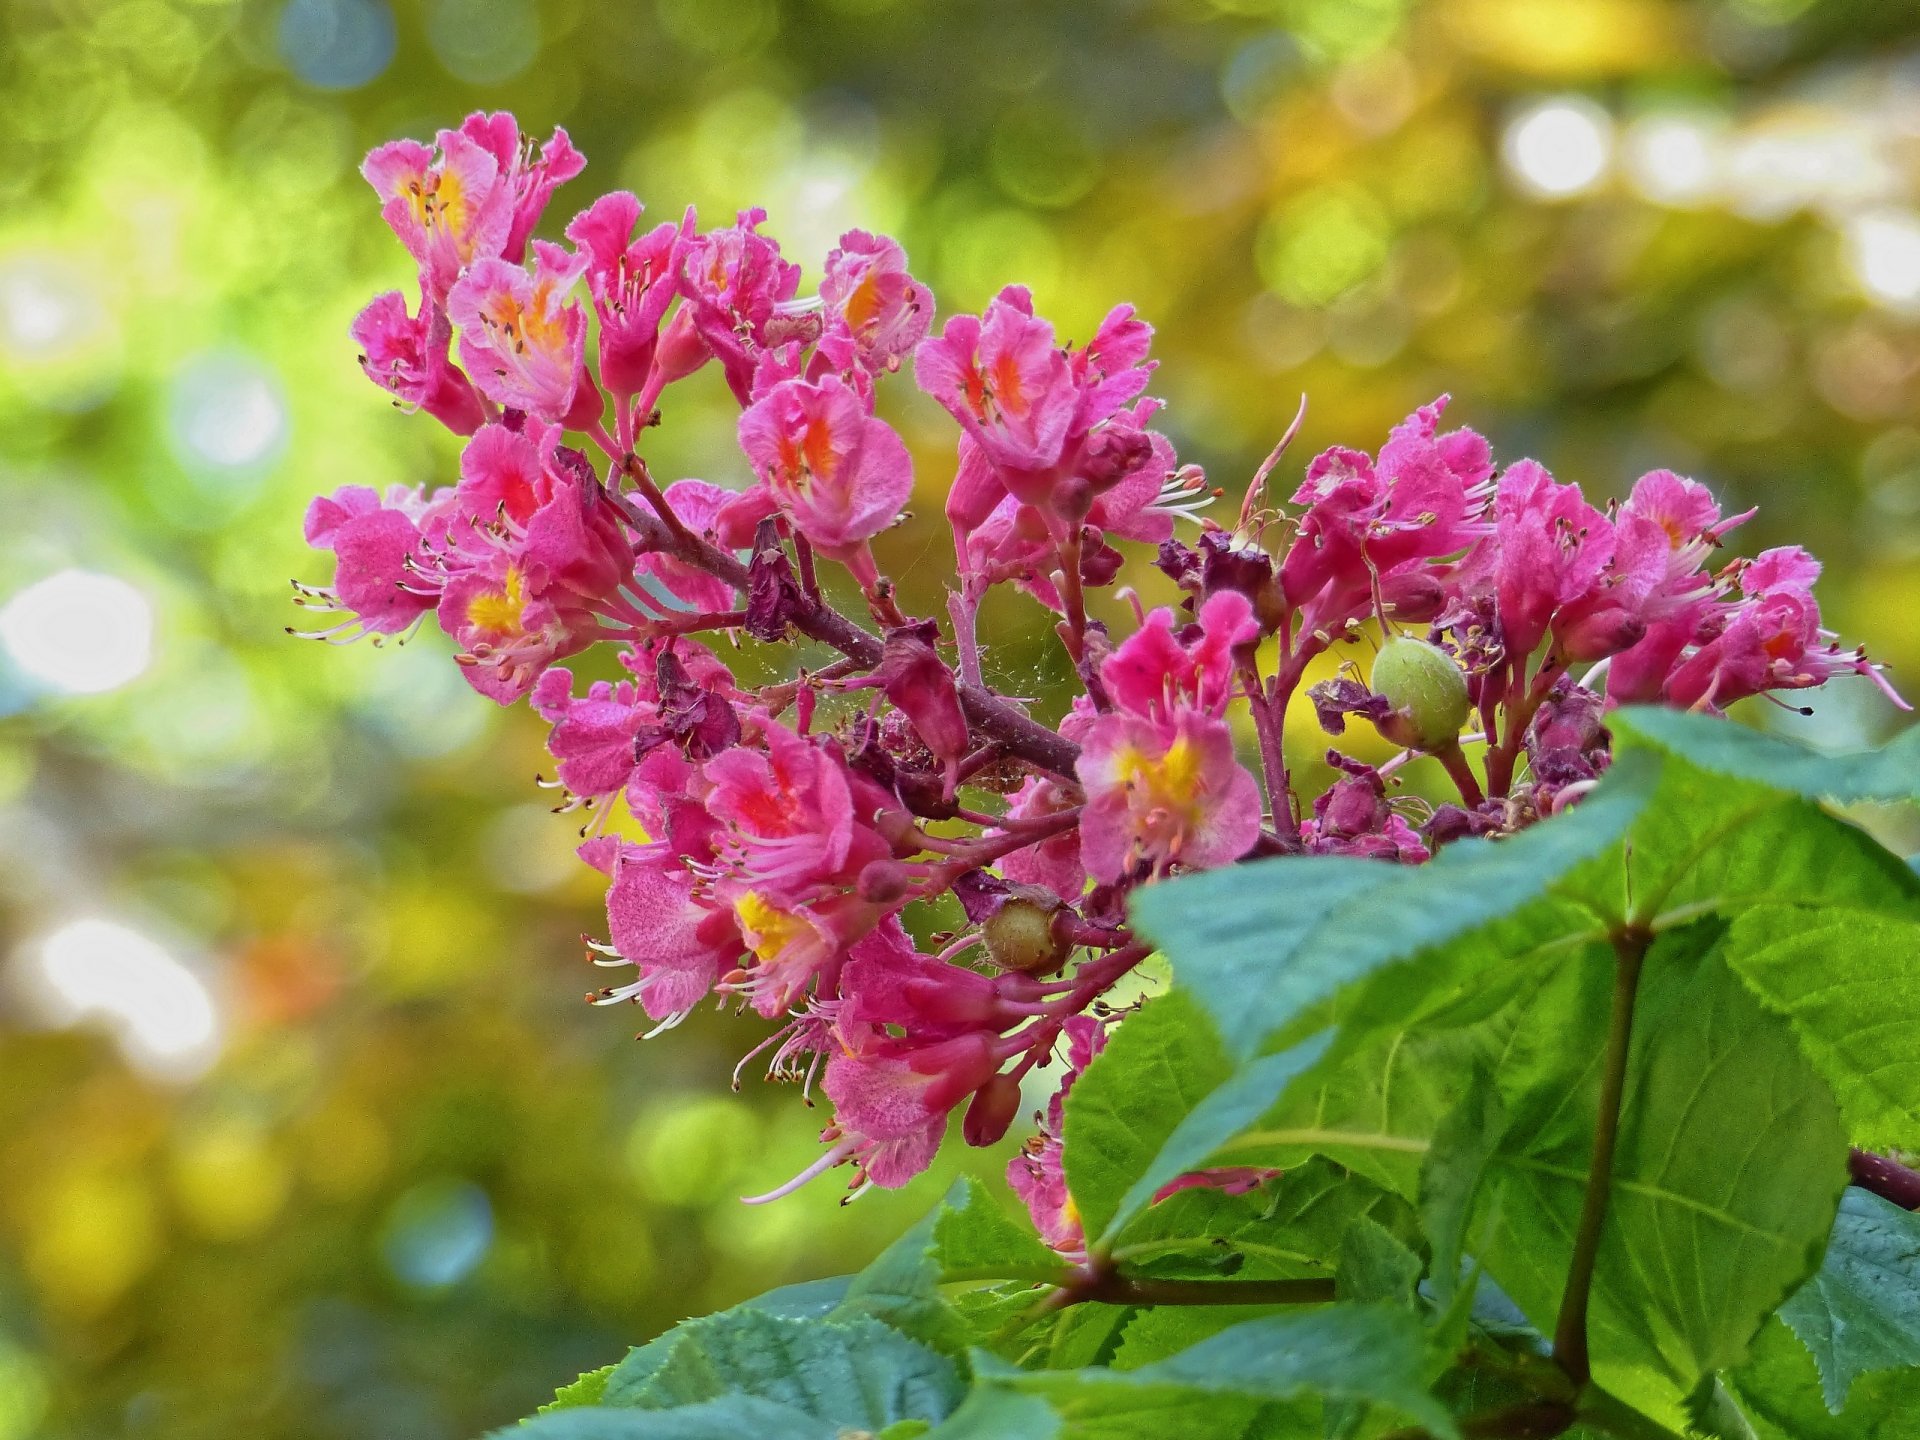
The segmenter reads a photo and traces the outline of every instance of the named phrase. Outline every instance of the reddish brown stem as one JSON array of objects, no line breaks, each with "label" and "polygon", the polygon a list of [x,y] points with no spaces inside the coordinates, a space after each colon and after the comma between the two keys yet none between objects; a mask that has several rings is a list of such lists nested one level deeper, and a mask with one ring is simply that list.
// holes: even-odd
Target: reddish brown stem
[{"label": "reddish brown stem", "polygon": [[1849,1171],[1851,1182],[1906,1210],[1920,1210],[1920,1173],[1890,1158],[1854,1148],[1849,1155]]}]

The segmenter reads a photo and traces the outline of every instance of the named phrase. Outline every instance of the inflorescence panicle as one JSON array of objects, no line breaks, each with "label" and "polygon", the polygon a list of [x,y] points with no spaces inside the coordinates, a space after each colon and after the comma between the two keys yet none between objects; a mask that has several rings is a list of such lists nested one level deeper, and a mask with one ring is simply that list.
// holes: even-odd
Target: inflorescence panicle
[{"label": "inflorescence panicle", "polygon": [[[419,271],[419,302],[381,294],[350,327],[366,375],[401,404],[467,437],[455,483],[380,492],[352,485],[311,502],[305,536],[337,560],[331,586],[296,586],[296,604],[341,615],[314,638],[407,637],[432,614],[472,688],[503,705],[524,699],[549,726],[561,812],[585,812],[581,858],[606,874],[609,944],[589,939],[590,958],[632,974],[588,999],[640,1004],[660,1032],[716,994],[779,1025],[747,1055],[834,1107],[821,1158],[768,1200],[841,1163],[855,1167],[854,1189],[898,1186],[929,1165],[956,1113],[968,1144],[991,1145],[1014,1123],[1024,1075],[1064,1054],[1067,1079],[1008,1175],[1051,1243],[1071,1256],[1084,1247],[1061,1173],[1061,1098],[1125,1010],[1111,994],[1150,951],[1126,927],[1128,893],[1176,872],[1267,855],[1336,854],[1418,864],[1456,837],[1508,833],[1578,802],[1609,763],[1608,707],[1627,700],[1710,710],[1855,673],[1893,694],[1874,664],[1820,627],[1814,558],[1794,546],[1723,561],[1731,517],[1698,482],[1656,470],[1603,510],[1529,459],[1498,469],[1484,438],[1440,427],[1445,397],[1411,414],[1373,455],[1337,446],[1312,459],[1284,506],[1273,495],[1305,406],[1249,484],[1230,527],[1210,516],[1223,494],[1156,429],[1150,326],[1119,305],[1083,345],[1064,344],[1019,285],[934,329],[935,300],[892,239],[852,230],[827,257],[813,297],[754,209],[705,232],[692,213],[643,231],[633,194],[603,195],[565,227],[566,245],[531,238],[550,196],[585,165],[562,130],[537,147],[507,114],[476,114],[434,140],[380,146],[362,168]],[[904,371],[960,431],[944,498],[957,572],[943,618],[906,615],[870,544],[901,518],[915,491],[914,458],[874,401]],[[976,629],[983,599],[1007,584],[1053,613],[1080,692],[1056,727],[992,684]],[[641,451],[671,385],[712,363],[739,404],[740,486],[654,478]],[[1308,704],[1329,737],[1361,718],[1399,752],[1376,766],[1329,748],[1332,784],[1304,794],[1285,757]],[[807,639],[842,657],[766,687],[743,686],[701,635],[770,646]],[[1396,771],[1417,754],[1433,755],[1459,793],[1449,804],[1395,794]],[[951,896],[967,922],[923,952],[903,921],[911,909]],[[626,678],[578,687],[559,661],[601,643],[616,647]],[[1087,610],[1091,591],[1118,588],[1136,621],[1122,638]],[[1152,565],[1180,592],[1179,604],[1147,610],[1127,581]],[[868,613],[843,614],[820,583],[824,565],[845,571]],[[1260,1172],[1206,1171],[1173,1183],[1246,1188]]]}]

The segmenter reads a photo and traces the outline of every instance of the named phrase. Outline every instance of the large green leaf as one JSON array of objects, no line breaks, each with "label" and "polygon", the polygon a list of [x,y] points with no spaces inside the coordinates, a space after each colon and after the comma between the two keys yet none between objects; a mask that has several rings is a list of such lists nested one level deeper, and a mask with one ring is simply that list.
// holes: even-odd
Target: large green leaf
[{"label": "large green leaf", "polygon": [[1714,717],[1659,707],[1631,706],[1614,711],[1608,721],[1620,739],[1647,743],[1683,758],[1697,768],[1816,799],[1844,802],[1920,800],[1920,727],[1910,729],[1879,750],[1830,755]]},{"label": "large green leaf", "polygon": [[1045,1280],[1059,1276],[1065,1268],[1060,1255],[1041,1242],[1029,1224],[1014,1221],[979,1179],[965,1176],[954,1187],[935,1216],[933,1226],[933,1248],[943,1281],[1018,1278]]},{"label": "large green leaf", "polygon": [[[1758,1325],[1817,1264],[1845,1178],[1846,1142],[1835,1103],[1779,1018],[1766,1013],[1725,966],[1719,949],[1720,922],[1709,920],[1658,940],[1647,957],[1635,1022],[1607,1223],[1599,1249],[1592,1293],[1591,1334],[1596,1370],[1627,1385],[1632,1375],[1663,1375],[1684,1394],[1715,1369],[1739,1364]],[[1567,1273],[1572,1237],[1587,1181],[1612,975],[1612,959],[1581,955],[1552,993],[1559,1003],[1534,1023],[1552,1025],[1561,1064],[1547,1051],[1500,1078],[1511,1117],[1489,1172],[1489,1227],[1477,1257],[1538,1325],[1550,1330]]]},{"label": "large green leaf", "polygon": [[1132,900],[1132,919],[1172,959],[1177,985],[1199,996],[1235,1055],[1253,1056],[1297,1016],[1384,965],[1446,942],[1517,908],[1578,864],[1615,846],[1648,799],[1661,769],[1653,755],[1623,756],[1599,787],[1572,813],[1497,843],[1478,840],[1456,842],[1428,865],[1404,867],[1345,857],[1285,857],[1194,875],[1143,890]]},{"label": "large green leaf", "polygon": [[1401,1198],[1320,1158],[1311,1158],[1258,1190],[1234,1196],[1210,1187],[1184,1190],[1140,1215],[1122,1231],[1111,1257],[1130,1273],[1175,1278],[1289,1279],[1328,1275],[1347,1229],[1358,1220],[1371,1219],[1405,1242],[1417,1241],[1419,1231],[1408,1206]]},{"label": "large green leaf", "polygon": [[731,1395],[680,1409],[661,1411],[584,1407],[539,1414],[515,1426],[493,1432],[488,1440],[738,1440],[742,1437],[778,1437],[782,1440],[839,1440],[846,1428],[837,1423],[795,1407],[747,1395]]},{"label": "large green leaf", "polygon": [[1729,1383],[1763,1440],[1914,1440],[1920,1408],[1920,1369],[1910,1368],[1863,1373],[1852,1387],[1844,1413],[1834,1417],[1826,1407],[1815,1362],[1804,1346],[1780,1320],[1770,1320],[1755,1341],[1751,1360],[1729,1376]]},{"label": "large green leaf", "polygon": [[1488,1166],[1498,1152],[1508,1122],[1504,1105],[1488,1071],[1475,1071],[1463,1101],[1441,1121],[1421,1169],[1419,1184],[1420,1215],[1432,1252],[1431,1271],[1436,1300],[1443,1307],[1450,1303],[1458,1285],[1469,1224]]},{"label": "large green leaf", "polygon": [[1286,1403],[1304,1399],[1353,1402],[1378,1407],[1420,1425],[1442,1440],[1457,1440],[1458,1430],[1446,1408],[1430,1394],[1422,1378],[1427,1358],[1425,1330],[1411,1311],[1388,1305],[1341,1304],[1249,1320],[1205,1339],[1167,1358],[1134,1370],[1016,1371],[996,1366],[982,1371],[982,1382],[1043,1397],[1070,1421],[1088,1411],[1111,1413],[1115,1404],[1137,1410],[1156,1428],[1102,1433],[1183,1436],[1201,1431],[1169,1427],[1167,1418],[1197,1405],[1210,1418],[1228,1407],[1247,1408],[1243,1426],[1261,1403]]},{"label": "large green leaf", "polygon": [[[825,1317],[841,1303],[852,1278],[843,1276],[778,1287],[717,1314],[732,1315],[751,1309],[777,1316],[805,1319]],[[635,1347],[605,1375],[593,1403],[614,1407],[633,1403],[632,1398],[669,1356],[684,1327],[676,1327],[640,1347]],[[583,1376],[576,1386],[590,1378]]]},{"label": "large green leaf", "polygon": [[903,1418],[939,1419],[955,1408],[963,1386],[953,1362],[875,1319],[803,1320],[776,1316],[748,1309],[682,1325],[668,1357],[623,1403],[639,1409],[672,1410],[728,1396],[748,1394],[845,1427],[876,1430]]},{"label": "large green leaf", "polygon": [[1272,1105],[1291,1080],[1317,1060],[1325,1048],[1325,1038],[1310,1040],[1285,1051],[1233,1066],[1208,1015],[1187,993],[1176,991],[1151,1001],[1115,1031],[1110,1042],[1073,1086],[1065,1107],[1064,1158],[1069,1186],[1087,1234],[1098,1244],[1109,1243],[1166,1183],[1199,1166]]},{"label": "large green leaf", "polygon": [[1912,914],[1920,903],[1920,887],[1913,872],[1863,831],[1808,802],[1668,764],[1673,796],[1655,801],[1634,831],[1625,867],[1615,866],[1601,886],[1602,903],[1624,905],[1627,912],[1659,927],[1707,910],[1730,915],[1759,902],[1847,905]]},{"label": "large green leaf", "polygon": [[1856,1142],[1875,1149],[1920,1143],[1920,920],[1836,907],[1812,908],[1772,905],[1751,909],[1733,922],[1727,959],[1768,1008],[1787,1016],[1809,1059],[1832,1086]]},{"label": "large green leaf", "polygon": [[1824,1400],[1833,1414],[1841,1414],[1855,1378],[1866,1372],[1920,1366],[1920,1217],[1864,1190],[1850,1187],[1844,1196],[1821,1269],[1780,1308],[1780,1317],[1808,1347],[1818,1367]]}]

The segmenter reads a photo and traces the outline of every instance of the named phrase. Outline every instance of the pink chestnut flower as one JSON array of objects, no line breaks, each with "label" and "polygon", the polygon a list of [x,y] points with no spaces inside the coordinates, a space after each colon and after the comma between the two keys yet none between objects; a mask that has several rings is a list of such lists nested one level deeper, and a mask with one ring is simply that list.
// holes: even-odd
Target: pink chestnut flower
[{"label": "pink chestnut flower", "polygon": [[359,363],[369,379],[393,395],[398,406],[426,411],[459,435],[470,435],[485,421],[483,408],[467,377],[448,357],[452,331],[442,310],[425,304],[418,316],[409,316],[404,297],[398,292],[386,292],[376,297],[354,321],[349,333],[359,350]]},{"label": "pink chestnut flower", "polygon": [[1438,422],[1449,399],[1445,395],[1415,412],[1392,431],[1376,462],[1361,451],[1335,446],[1314,459],[1292,501],[1307,508],[1278,573],[1287,603],[1306,611],[1302,629],[1331,633],[1371,606],[1376,575],[1385,590],[1392,576],[1462,551],[1489,530],[1483,516],[1492,467],[1488,443],[1471,429],[1438,434]]},{"label": "pink chestnut flower", "polygon": [[370,487],[351,485],[311,501],[305,518],[305,537],[312,547],[333,551],[337,568],[331,588],[308,592],[329,606],[353,612],[360,632],[380,635],[404,632],[436,605],[439,581],[424,566],[427,539],[443,530],[447,505],[444,495],[429,501],[420,491],[395,486],[384,499]]},{"label": "pink chestnut flower", "polygon": [[871,413],[869,402],[837,376],[827,376],[816,382],[789,380],[779,383],[745,410],[739,423],[739,442],[772,499],[806,537],[827,554],[849,561],[859,545],[895,522],[913,492],[912,460],[898,434]]},{"label": "pink chestnut flower", "polygon": [[461,331],[459,343],[462,363],[482,393],[498,404],[527,412],[549,423],[579,429],[599,420],[604,405],[584,364],[586,321],[582,306],[565,298],[589,264],[586,256],[571,256],[559,246],[536,241],[534,273],[502,260],[481,260],[448,293],[448,314]]},{"label": "pink chestnut flower", "polygon": [[557,128],[534,157],[532,136],[521,137],[514,115],[503,111],[490,114],[476,111],[463,120],[460,133],[486,150],[494,160],[510,218],[505,239],[499,253],[506,260],[517,265],[524,260],[529,239],[556,187],[580,174],[586,163],[563,128]]},{"label": "pink chestnut flower", "polygon": [[700,900],[693,877],[678,857],[661,847],[624,846],[613,865],[613,880],[606,899],[612,948],[639,970],[636,980],[590,997],[601,1005],[636,1000],[650,1017],[666,1023],[683,1016],[709,994],[723,971],[743,952],[743,940],[731,911]]},{"label": "pink chestnut flower", "polygon": [[1813,688],[1841,674],[1860,674],[1870,679],[1901,709],[1911,709],[1860,650],[1845,651],[1821,628],[1819,607],[1810,590],[1821,569],[1818,561],[1798,546],[1767,550],[1743,567],[1739,580],[1745,598],[1727,608],[1724,626],[1674,669],[1664,686],[1667,703],[1681,707],[1720,710],[1737,700],[1768,691]]},{"label": "pink chestnut flower", "polygon": [[360,171],[383,201],[382,215],[419,267],[423,293],[430,303],[442,304],[465,268],[480,260],[501,256],[514,227],[514,195],[501,181],[501,164],[489,148],[458,130],[440,130],[433,148],[413,140],[397,140],[376,148],[366,156]]},{"label": "pink chestnut flower", "polygon": [[1239,591],[1216,592],[1203,603],[1196,622],[1176,635],[1173,612],[1164,606],[1148,614],[1145,623],[1102,663],[1101,679],[1116,707],[1130,715],[1167,724],[1178,710],[1190,708],[1213,718],[1223,715],[1234,692],[1236,652],[1256,641],[1260,632],[1249,600]]},{"label": "pink chestnut flower", "polygon": [[1606,515],[1585,502],[1578,486],[1558,484],[1538,462],[1521,460],[1502,473],[1495,501],[1496,530],[1480,562],[1490,573],[1506,650],[1513,657],[1529,655],[1545,636],[1557,610],[1589,599],[1600,585],[1614,550],[1614,526]]},{"label": "pink chestnut flower", "polygon": [[1008,286],[990,303],[983,317],[951,316],[940,335],[923,340],[916,350],[914,372],[917,385],[952,414],[993,467],[1006,472],[1048,472],[1058,462],[1079,406],[1079,394],[1067,361],[1055,344],[1053,326],[1034,317],[1030,293],[1022,286]]},{"label": "pink chestnut flower", "polygon": [[933,317],[933,295],[908,272],[905,251],[894,239],[855,229],[844,234],[827,259],[818,294],[827,312],[847,328],[858,363],[872,373],[895,370],[927,333]]},{"label": "pink chestnut flower", "polygon": [[1225,721],[1184,705],[1166,721],[1149,721],[1118,712],[1099,717],[1084,743],[1076,769],[1087,798],[1081,821],[1081,853],[1086,870],[1097,882],[1116,883],[1144,861],[1157,873],[1175,862],[1197,869],[1227,865],[1249,851],[1259,838],[1263,806],[1257,781],[1235,758],[1232,732]]},{"label": "pink chestnut flower", "polygon": [[[588,258],[586,277],[599,327],[599,377],[604,388],[618,396],[630,396],[648,386],[660,347],[660,327],[668,309],[678,296],[680,261],[694,232],[694,211],[689,208],[680,224],[663,223],[635,239],[633,233],[644,207],[631,192],[617,191],[602,197],[568,224],[566,235]],[[662,379],[681,378],[671,373]]]},{"label": "pink chestnut flower", "polygon": [[798,290],[800,267],[782,259],[777,242],[756,232],[767,213],[758,207],[740,212],[735,226],[698,235],[683,244],[678,282],[690,308],[690,324],[720,362],[730,388],[744,407],[751,399],[755,365],[760,353],[781,338],[773,334],[775,323]]}]

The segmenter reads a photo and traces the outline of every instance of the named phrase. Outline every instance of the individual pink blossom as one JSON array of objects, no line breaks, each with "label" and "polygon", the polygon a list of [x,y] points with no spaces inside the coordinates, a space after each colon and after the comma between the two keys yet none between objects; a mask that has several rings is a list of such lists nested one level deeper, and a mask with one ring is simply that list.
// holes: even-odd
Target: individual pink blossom
[{"label": "individual pink blossom", "polygon": [[423,292],[429,302],[442,303],[467,265],[503,254],[514,225],[514,196],[501,182],[500,164],[487,147],[457,130],[441,130],[433,148],[413,140],[398,140],[376,148],[367,156],[361,171],[383,202],[382,215],[419,266]]},{"label": "individual pink blossom", "polygon": [[582,306],[565,298],[588,264],[586,256],[571,256],[559,246],[536,241],[534,273],[500,259],[475,263],[448,295],[448,314],[460,330],[460,360],[481,391],[495,403],[528,412],[549,423],[581,428],[599,419],[603,404],[584,363],[586,320]]},{"label": "individual pink blossom", "polygon": [[1055,345],[1052,325],[1034,317],[1030,293],[1023,287],[1009,285],[989,305],[983,317],[951,316],[940,335],[923,340],[915,353],[915,383],[949,411],[978,446],[985,460],[1005,472],[1045,472],[1059,460],[1079,406],[1079,394],[1066,358]]},{"label": "individual pink blossom", "polygon": [[766,220],[766,211],[757,208],[741,211],[734,226],[695,236],[683,246],[680,276],[681,288],[689,303],[693,327],[721,364],[729,385],[743,406],[749,403],[756,359],[770,343],[778,343],[776,321],[797,292],[800,270],[782,258],[777,243],[758,233],[757,227]]},{"label": "individual pink blossom", "polygon": [[1292,500],[1306,508],[1278,574],[1288,604],[1309,611],[1303,629],[1330,633],[1370,608],[1375,585],[1404,568],[1460,553],[1488,529],[1483,517],[1492,467],[1487,443],[1470,429],[1438,434],[1438,421],[1448,401],[1444,395],[1394,428],[1376,463],[1362,451],[1336,447],[1316,457]]},{"label": "individual pink blossom", "polygon": [[835,1106],[835,1124],[845,1134],[844,1149],[867,1181],[882,1188],[899,1188],[927,1168],[937,1153],[952,1111],[991,1078],[1001,1063],[989,1035],[977,1031],[896,1053],[838,1055],[828,1061],[823,1088]]},{"label": "individual pink blossom", "polygon": [[[1078,900],[1085,888],[1086,871],[1081,859],[1078,831],[1069,828],[1003,857],[997,867],[1009,881],[1043,887],[1070,903]],[[1039,819],[1065,812],[1078,803],[1079,797],[1068,792],[1069,788],[1051,777],[1029,776],[1010,798],[1006,813],[1010,820]]]},{"label": "individual pink blossom", "polygon": [[775,503],[816,546],[831,555],[847,556],[853,548],[894,523],[913,492],[912,465],[905,445],[891,427],[874,416],[858,393],[838,377],[828,376],[817,382],[791,380],[780,383],[745,410],[738,425],[741,446]]},{"label": "individual pink blossom", "polygon": [[599,327],[599,380],[614,395],[630,396],[644,389],[653,373],[663,317],[678,295],[681,257],[694,232],[694,212],[690,207],[680,224],[663,223],[635,239],[633,233],[644,207],[630,192],[618,191],[602,197],[569,224],[565,234],[588,258],[586,277]]},{"label": "individual pink blossom", "polygon": [[1063,1161],[1064,1105],[1074,1083],[1104,1048],[1108,1033],[1107,1026],[1090,1016],[1076,1015],[1064,1021],[1063,1032],[1068,1044],[1065,1073],[1049,1102],[1039,1132],[1007,1166],[1007,1183],[1025,1203],[1044,1242],[1076,1262],[1085,1258],[1085,1237],[1079,1212],[1067,1187]]},{"label": "individual pink blossom", "polygon": [[1244,855],[1259,838],[1262,808],[1257,781],[1235,758],[1232,734],[1226,722],[1197,709],[1180,708],[1166,721],[1149,721],[1119,712],[1100,717],[1083,745],[1076,770],[1087,797],[1081,820],[1082,858],[1088,873],[1099,882],[1117,882],[1144,862],[1157,872],[1176,862],[1199,870],[1228,864]]},{"label": "individual pink blossom", "polygon": [[1181,710],[1194,710],[1213,718],[1224,714],[1235,687],[1236,654],[1257,640],[1259,633],[1250,602],[1238,591],[1222,591],[1206,599],[1194,624],[1176,634],[1173,611],[1162,606],[1148,615],[1144,624],[1102,663],[1101,681],[1116,707],[1131,715],[1166,725]]},{"label": "individual pink blossom", "polygon": [[1543,466],[1525,459],[1508,468],[1501,476],[1495,502],[1496,532],[1468,568],[1483,567],[1492,586],[1506,651],[1515,657],[1529,655],[1544,638],[1557,610],[1589,599],[1601,584],[1614,550],[1614,528],[1607,516],[1585,502],[1577,485],[1557,484]]},{"label": "individual pink blossom", "polygon": [[579,797],[601,797],[624,791],[636,766],[635,741],[641,730],[654,719],[658,708],[643,697],[633,681],[592,683],[583,699],[572,694],[573,676],[565,668],[553,667],[543,672],[530,694],[531,708],[553,727],[546,742],[549,751],[559,763],[558,778],[568,791]]},{"label": "individual pink blossom", "polygon": [[359,349],[362,369],[373,382],[393,395],[401,408],[425,410],[457,434],[471,435],[485,419],[481,401],[464,373],[448,358],[452,332],[443,312],[431,305],[423,305],[420,315],[410,317],[404,297],[398,291],[378,295],[355,320],[349,333]]},{"label": "individual pink blossom", "polygon": [[499,255],[512,264],[523,262],[528,242],[556,187],[582,172],[586,160],[572,145],[565,129],[557,127],[535,156],[532,136],[521,137],[515,118],[509,112],[474,112],[462,123],[461,134],[487,150],[496,163],[499,188],[504,194],[511,219]]},{"label": "individual pink blossom", "polygon": [[710,992],[722,972],[745,948],[731,911],[703,903],[696,897],[695,879],[677,858],[650,847],[628,846],[615,862],[606,904],[613,948],[639,970],[637,980],[593,996],[600,1004],[636,999],[650,1017],[664,1022],[685,1014]]},{"label": "individual pink blossom", "polygon": [[859,363],[871,372],[891,371],[925,337],[934,315],[932,294],[908,272],[905,252],[895,240],[859,230],[848,231],[827,258],[819,294],[825,308],[847,328]]},{"label": "individual pink blossom", "polygon": [[1764,552],[1743,569],[1739,581],[1745,598],[1730,607],[1723,627],[1673,670],[1663,690],[1667,703],[1681,707],[1720,710],[1740,699],[1768,691],[1811,688],[1844,673],[1860,674],[1872,680],[1902,709],[1910,708],[1859,650],[1845,650],[1820,627],[1820,611],[1810,589],[1820,570],[1818,562],[1800,547],[1782,547]]},{"label": "individual pink blossom", "polygon": [[329,605],[352,612],[362,632],[392,635],[406,630],[436,605],[436,583],[420,569],[430,518],[439,514],[445,506],[426,499],[419,491],[396,487],[384,499],[370,487],[351,485],[309,503],[304,531],[309,545],[335,553],[337,570],[331,588],[308,592]]}]

